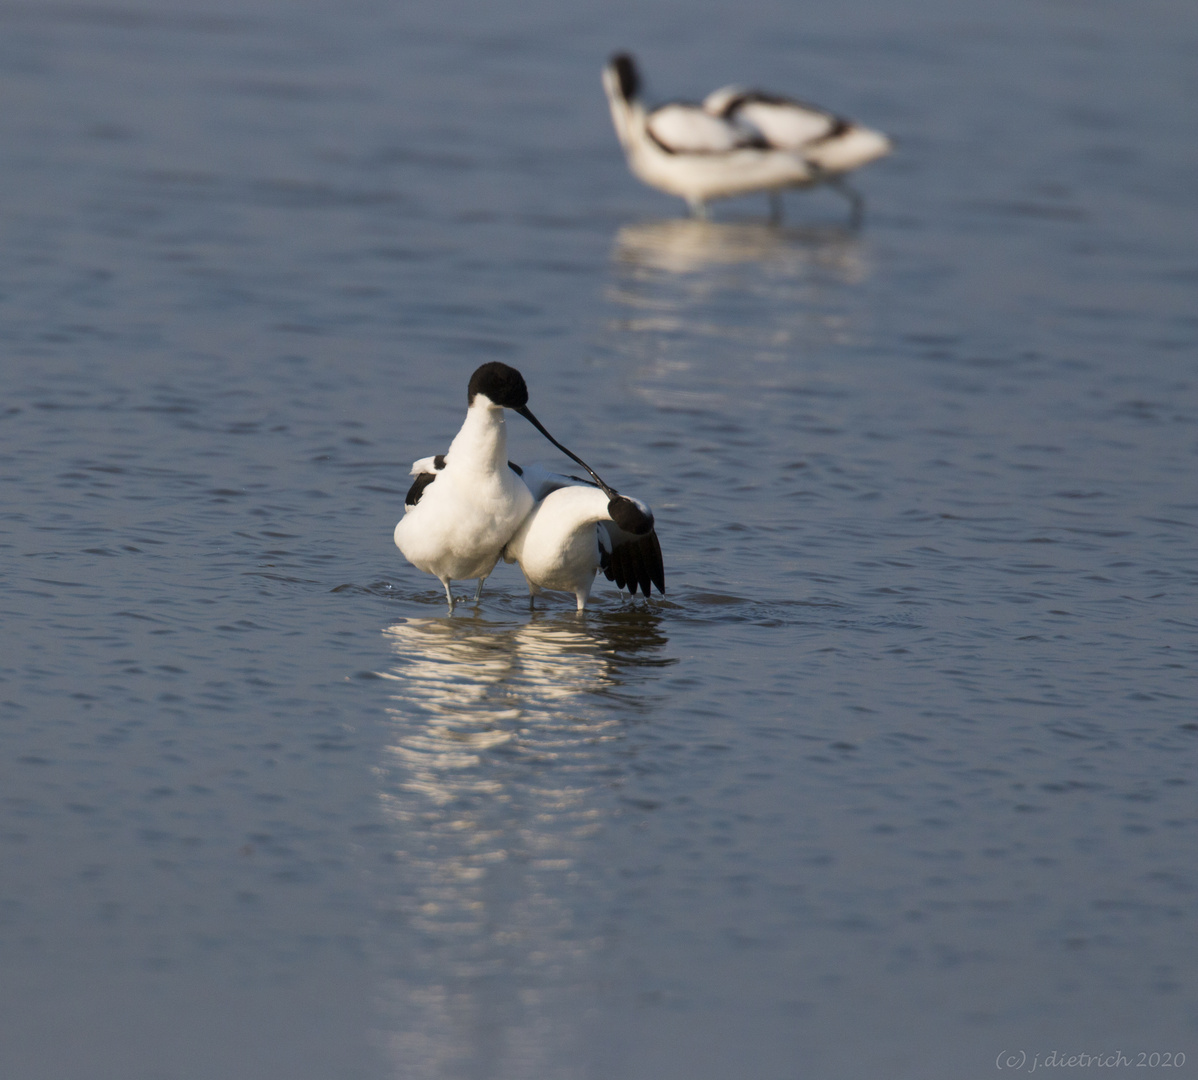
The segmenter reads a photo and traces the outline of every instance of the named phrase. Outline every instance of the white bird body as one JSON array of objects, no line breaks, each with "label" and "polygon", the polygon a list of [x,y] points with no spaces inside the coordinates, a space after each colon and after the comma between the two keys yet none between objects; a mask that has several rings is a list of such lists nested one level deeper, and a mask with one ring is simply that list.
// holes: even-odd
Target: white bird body
[{"label": "white bird body", "polygon": [[755,146],[755,140],[752,134],[720,117],[710,114],[703,107],[682,103],[668,103],[645,114],[644,123],[652,141],[665,148],[674,156],[680,154],[719,154]]},{"label": "white bird body", "polygon": [[[441,461],[442,467],[431,472],[435,480],[426,484],[395,527],[394,541],[409,562],[419,569],[437,577],[445,586],[452,605],[449,582],[456,580],[478,579],[481,585],[497,563],[501,551],[535,503],[526,483],[508,467],[506,429],[502,408],[480,393],[469,407],[466,420]],[[414,464],[412,475],[428,476],[428,458]]]},{"label": "white bird body", "polygon": [[445,454],[417,460],[410,471],[416,477],[405,498],[405,514],[394,528],[394,543],[413,566],[437,577],[445,588],[451,614],[455,605],[450,584],[456,580],[477,579],[476,601],[481,595],[483,583],[495,566],[505,545],[532,510],[536,500],[517,470],[509,467],[504,408],[514,409],[539,429],[551,442],[589,471],[589,466],[551,437],[527,407],[528,390],[518,370],[494,361],[478,368],[469,381],[467,418]]},{"label": "white bird body", "polygon": [[892,147],[891,141],[880,132],[844,119],[818,107],[790,99],[734,86],[727,86],[709,94],[703,103],[703,110],[713,117],[755,133],[770,146],[800,153],[824,174],[837,174],[855,169],[889,153]]},{"label": "white bird body", "polygon": [[671,104],[649,113],[638,97],[639,81],[628,57],[618,57],[604,69],[603,78],[615,129],[632,173],[647,184],[686,200],[694,212],[701,216],[708,201],[752,192],[813,183],[817,179],[814,170],[800,154],[763,147],[752,134],[706,113],[701,107]]},{"label": "white bird body", "polygon": [[[684,198],[697,216],[704,216],[707,201],[762,191],[777,195],[782,189],[828,183],[838,185],[843,174],[889,152],[891,145],[886,136],[812,106],[734,86],[725,87],[710,94],[701,106],[674,103],[648,111],[640,98],[640,77],[632,57],[619,53],[604,67],[603,80],[615,129],[631,171],[646,184]],[[847,192],[857,216],[860,198]]]},{"label": "white bird body", "polygon": [[597,487],[579,478],[557,475],[535,465],[525,468],[524,475],[538,498],[535,506],[504,548],[505,561],[519,563],[530,588],[530,602],[544,590],[574,593],[578,612],[585,610],[598,569],[603,569],[607,577],[634,594],[639,585],[647,598],[652,583],[664,593],[664,571],[652,513],[644,503]]},{"label": "white bird body", "polygon": [[820,109],[800,106],[797,102],[784,102],[780,99],[763,100],[763,96],[736,85],[731,85],[712,92],[704,99],[702,109],[713,117],[747,125],[761,134],[771,145],[793,149],[801,149],[815,140],[826,137],[834,128],[836,118]]},{"label": "white bird body", "polygon": [[585,609],[601,559],[598,531],[598,522],[607,515],[607,497],[600,489],[572,486],[559,489],[537,504],[504,549],[504,559],[520,564],[534,596],[546,589],[575,593],[579,610]]}]

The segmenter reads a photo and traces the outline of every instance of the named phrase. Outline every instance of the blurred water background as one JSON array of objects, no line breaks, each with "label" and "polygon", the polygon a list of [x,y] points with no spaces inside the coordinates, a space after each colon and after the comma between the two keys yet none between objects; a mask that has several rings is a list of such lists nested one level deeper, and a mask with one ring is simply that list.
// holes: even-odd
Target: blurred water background
[{"label": "blurred water background", "polygon": [[[1195,861],[1198,622],[1198,8],[1181,0],[968,0],[525,3],[225,0],[0,1],[0,974],[0,1073],[9,1080],[492,1080],[986,1078],[1019,1053],[1187,1054],[1186,1076],[1198,1061]],[[444,450],[463,417],[468,373],[495,358],[524,371],[538,417],[617,486],[654,506],[667,562],[667,599],[630,602],[604,582],[586,618],[551,600],[531,616],[518,570],[500,566],[480,603],[447,618],[439,583],[406,565],[390,541],[414,458]],[[765,198],[722,203],[708,224],[628,175],[609,124],[598,69],[615,48],[636,51],[656,98],[692,97],[733,80],[805,97],[891,133],[897,152],[858,176],[869,210],[857,233],[834,192],[790,193],[785,226],[767,227]],[[561,462],[528,425],[511,419],[512,458]]]}]

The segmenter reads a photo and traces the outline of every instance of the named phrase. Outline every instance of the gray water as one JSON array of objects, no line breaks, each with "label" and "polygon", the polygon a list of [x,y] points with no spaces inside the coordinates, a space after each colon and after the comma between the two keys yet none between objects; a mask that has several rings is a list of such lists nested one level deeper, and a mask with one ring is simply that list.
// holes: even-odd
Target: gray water
[{"label": "gray water", "polygon": [[[421,1080],[971,1079],[1028,1070],[1051,1054],[1122,1054],[1129,1064],[1074,1067],[1070,1075],[1195,1076],[1198,1040],[1195,850],[1198,671],[1198,9],[1182,0],[954,2],[484,4],[81,2],[0,4],[0,611],[0,1074],[7,1080],[410,1078]],[[468,373],[495,358],[524,371],[536,415],[618,487],[654,506],[667,564],[667,598],[631,601],[603,582],[586,617],[554,598],[531,613],[517,568],[499,566],[481,601],[447,617],[440,584],[405,564],[391,542],[413,459],[444,450],[463,417]],[[628,175],[610,128],[597,70],[621,46],[638,52],[656,97],[694,97],[733,79],[803,96],[887,130],[898,149],[857,179],[869,211],[855,233],[835,192],[790,193],[783,228],[766,226],[764,198],[728,202],[705,224]],[[511,419],[512,458],[562,462],[526,423]]]}]

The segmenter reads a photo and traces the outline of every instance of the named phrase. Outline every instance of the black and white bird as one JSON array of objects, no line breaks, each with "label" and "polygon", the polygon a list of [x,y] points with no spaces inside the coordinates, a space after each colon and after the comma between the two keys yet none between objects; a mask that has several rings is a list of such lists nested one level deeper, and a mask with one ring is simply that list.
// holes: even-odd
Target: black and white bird
[{"label": "black and white bird", "polygon": [[585,610],[598,571],[602,569],[606,577],[635,596],[638,587],[647,599],[653,585],[664,596],[664,566],[652,510],[642,502],[619,494],[602,483],[550,472],[541,465],[530,465],[521,471],[537,502],[503,550],[504,560],[519,563],[530,589],[530,608],[542,590],[574,593],[579,613]]},{"label": "black and white bird", "polygon": [[704,99],[703,108],[706,113],[755,132],[771,147],[799,152],[825,175],[843,174],[888,154],[893,145],[887,136],[815,106],[792,99],[732,85],[714,91]]},{"label": "black and white bird", "polygon": [[731,85],[711,93],[701,105],[672,103],[648,111],[640,98],[641,80],[633,57],[623,53],[612,56],[602,75],[614,125],[631,171],[645,183],[685,199],[695,216],[705,216],[708,201],[761,191],[770,193],[774,216],[781,214],[778,193],[787,188],[827,184],[839,188],[852,201],[855,220],[860,212],[860,197],[843,185],[843,175],[890,152],[891,142],[885,135],[808,104]]},{"label": "black and white bird", "polygon": [[492,362],[480,366],[469,380],[467,418],[445,454],[415,461],[410,472],[416,477],[405,498],[405,513],[394,529],[394,543],[413,566],[437,577],[444,585],[451,614],[455,605],[451,585],[454,580],[478,579],[475,601],[508,542],[533,510],[536,500],[519,473],[508,465],[504,409],[512,409],[533,424],[551,443],[594,476],[588,465],[553,438],[527,407],[528,389],[520,372],[504,363]]}]

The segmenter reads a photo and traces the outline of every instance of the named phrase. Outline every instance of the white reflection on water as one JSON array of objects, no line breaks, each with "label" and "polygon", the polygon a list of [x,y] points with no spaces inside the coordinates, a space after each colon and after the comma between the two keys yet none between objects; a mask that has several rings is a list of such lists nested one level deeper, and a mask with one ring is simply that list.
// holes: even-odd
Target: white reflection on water
[{"label": "white reflection on water", "polygon": [[851,296],[871,270],[866,242],[855,232],[836,227],[782,228],[761,223],[739,223],[678,219],[624,226],[617,232],[612,251],[613,280],[605,295],[619,313],[609,324],[606,344],[629,361],[636,373],[634,391],[655,409],[728,416],[743,415],[771,391],[793,388],[803,378],[802,392],[812,391],[812,358],[822,356],[830,345],[838,349],[859,346],[863,330]]},{"label": "white reflection on water", "polygon": [[763,264],[782,276],[799,277],[816,271],[850,284],[862,281],[869,272],[854,231],[833,227],[786,228],[760,223],[731,223],[686,219],[673,219],[622,226],[617,233],[614,250],[615,261],[628,266],[676,274],[696,273],[711,268],[751,263]]},{"label": "white reflection on water", "polygon": [[381,800],[393,830],[399,894],[391,898],[385,955],[395,959],[383,986],[391,1032],[386,1038],[398,1077],[573,1077],[581,1075],[573,1048],[579,1017],[588,1010],[588,963],[600,945],[594,920],[584,914],[595,902],[592,883],[581,879],[582,852],[615,804],[611,743],[622,738],[630,715],[646,707],[626,691],[633,669],[671,662],[658,654],[665,641],[652,614],[638,613],[608,620],[538,619],[519,624],[463,619],[410,619],[385,630],[396,660],[384,676],[398,683],[389,711],[395,731],[380,769]]}]

